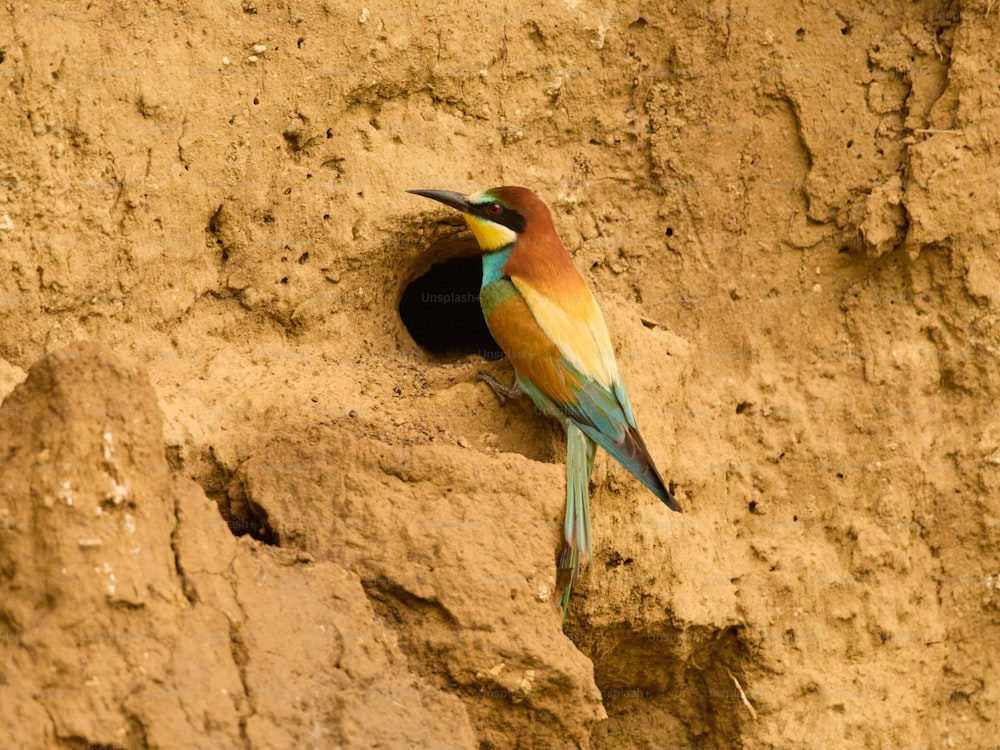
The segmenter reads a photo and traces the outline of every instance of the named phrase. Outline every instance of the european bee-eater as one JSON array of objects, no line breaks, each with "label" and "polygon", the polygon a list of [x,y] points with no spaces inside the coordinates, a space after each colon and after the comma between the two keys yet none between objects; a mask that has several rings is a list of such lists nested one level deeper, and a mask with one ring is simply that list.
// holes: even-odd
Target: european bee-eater
[{"label": "european bee-eater", "polygon": [[549,209],[535,193],[526,188],[511,186],[487,189],[467,196],[451,191],[408,190],[461,211],[483,254],[483,271],[480,300],[488,328],[514,368],[517,383],[509,389],[488,378],[501,399],[526,393],[541,411],[560,420],[567,434],[567,493],[563,540],[558,566],[563,614],[581,568],[593,556],[589,508],[589,483],[596,445],[600,445],[671,509],[680,512],[680,507],[661,477],[638,430],[622,380],[603,315],[555,229]]}]

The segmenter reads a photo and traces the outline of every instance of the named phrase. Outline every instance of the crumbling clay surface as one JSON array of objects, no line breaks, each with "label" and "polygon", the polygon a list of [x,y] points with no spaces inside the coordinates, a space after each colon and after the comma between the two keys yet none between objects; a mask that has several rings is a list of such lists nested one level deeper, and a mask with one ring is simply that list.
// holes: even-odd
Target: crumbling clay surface
[{"label": "crumbling clay surface", "polygon": [[[530,6],[270,1],[59,4],[43,1],[0,8],[0,693],[0,747],[145,748],[807,748],[996,747],[1000,707],[1000,266],[1000,13],[991,1],[779,5],[544,2]],[[564,491],[562,434],[523,399],[501,407],[476,371],[512,378],[478,325],[474,244],[457,216],[405,192],[408,188],[476,189],[497,184],[528,184],[548,202],[570,253],[602,304],[642,433],[686,512],[671,513],[607,456],[599,455],[591,486],[595,553],[561,621],[554,585]]]},{"label": "crumbling clay surface", "polygon": [[461,702],[412,675],[392,633],[380,625],[357,575],[302,553],[265,549],[233,539],[212,503],[192,481],[169,473],[163,448],[161,415],[146,373],[94,344],[82,343],[60,350],[37,363],[0,409],[0,434],[5,451],[0,483],[4,496],[4,534],[0,555],[6,595],[0,608],[5,654],[0,690],[3,746],[229,747],[378,746],[407,747],[423,744],[464,747],[475,741]]}]

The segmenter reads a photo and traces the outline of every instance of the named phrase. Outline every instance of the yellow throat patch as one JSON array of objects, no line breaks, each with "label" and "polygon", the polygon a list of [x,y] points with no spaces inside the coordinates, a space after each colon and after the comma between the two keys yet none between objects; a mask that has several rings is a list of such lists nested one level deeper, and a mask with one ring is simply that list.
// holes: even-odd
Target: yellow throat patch
[{"label": "yellow throat patch", "polygon": [[517,235],[514,231],[502,225],[491,222],[469,214],[463,214],[465,220],[476,239],[482,251],[489,252],[498,250],[516,241]]}]

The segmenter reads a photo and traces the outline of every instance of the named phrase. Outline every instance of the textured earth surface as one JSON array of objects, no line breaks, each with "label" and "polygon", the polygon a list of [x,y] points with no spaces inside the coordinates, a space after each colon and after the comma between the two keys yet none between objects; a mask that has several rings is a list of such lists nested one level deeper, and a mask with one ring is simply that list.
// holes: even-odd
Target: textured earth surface
[{"label": "textured earth surface", "polygon": [[[0,6],[0,667],[0,747],[996,748],[1000,713],[1000,9],[993,2],[689,3],[546,1],[532,5],[257,0],[38,2]],[[530,185],[552,206],[557,227],[604,310],[643,435],[686,511],[671,514],[613,461],[600,454],[591,486],[595,551],[562,624],[553,591],[565,483],[561,432],[522,400],[501,407],[476,371],[512,378],[479,328],[472,240],[457,217],[406,188],[476,189],[497,184]]]}]

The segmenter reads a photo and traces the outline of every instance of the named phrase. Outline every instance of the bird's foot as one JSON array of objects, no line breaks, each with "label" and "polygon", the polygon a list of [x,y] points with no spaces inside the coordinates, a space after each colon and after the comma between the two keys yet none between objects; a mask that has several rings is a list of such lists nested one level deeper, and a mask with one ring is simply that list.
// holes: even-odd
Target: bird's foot
[{"label": "bird's foot", "polygon": [[523,393],[516,381],[512,387],[506,386],[490,373],[483,371],[478,371],[476,379],[490,386],[496,395],[501,406],[505,405],[508,400],[520,397]]}]

